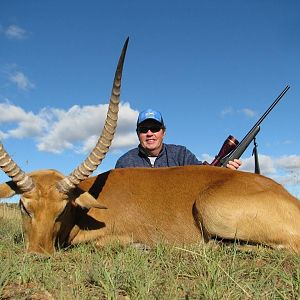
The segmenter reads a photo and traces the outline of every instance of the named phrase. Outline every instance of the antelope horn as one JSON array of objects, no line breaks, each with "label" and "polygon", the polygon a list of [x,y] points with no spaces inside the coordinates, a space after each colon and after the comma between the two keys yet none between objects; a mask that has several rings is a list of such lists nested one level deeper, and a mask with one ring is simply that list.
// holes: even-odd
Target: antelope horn
[{"label": "antelope horn", "polygon": [[99,166],[106,154],[111,144],[117,125],[118,114],[119,106],[119,100],[122,74],[123,66],[127,48],[129,38],[127,38],[125,42],[120,56],[113,83],[112,91],[109,104],[108,111],[105,123],[100,137],[96,145],[84,162],[80,165],[68,176],[63,179],[57,183],[57,187],[61,192],[66,193],[75,188],[80,182],[89,177],[90,174]]},{"label": "antelope horn", "polygon": [[31,190],[35,187],[35,185],[31,177],[30,177],[18,167],[18,166],[6,151],[3,146],[1,142],[0,144],[0,166],[3,171],[14,181],[22,193],[27,192]]}]

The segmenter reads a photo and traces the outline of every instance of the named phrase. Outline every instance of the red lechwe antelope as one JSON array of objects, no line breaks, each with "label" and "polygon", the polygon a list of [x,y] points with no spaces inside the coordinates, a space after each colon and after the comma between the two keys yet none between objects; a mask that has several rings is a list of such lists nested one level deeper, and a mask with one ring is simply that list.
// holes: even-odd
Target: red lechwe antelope
[{"label": "red lechwe antelope", "polygon": [[254,243],[261,243],[276,248],[285,248],[298,252],[300,248],[300,209],[298,200],[287,192],[281,185],[264,176],[217,167],[207,166],[189,166],[153,169],[141,168],[115,169],[94,177],[88,177],[99,165],[107,152],[113,138],[117,122],[118,108],[122,71],[128,39],[124,46],[115,75],[106,122],[97,144],[85,161],[67,177],[55,170],[40,170],[27,174],[22,171],[0,144],[0,167],[12,180],[0,185],[0,198],[10,197],[16,194],[21,194],[20,203],[27,250],[31,252],[50,254],[54,252],[55,248],[95,240],[98,246],[103,246],[110,242],[153,244],[159,241],[175,244],[190,244],[208,240],[212,238],[233,239]]}]

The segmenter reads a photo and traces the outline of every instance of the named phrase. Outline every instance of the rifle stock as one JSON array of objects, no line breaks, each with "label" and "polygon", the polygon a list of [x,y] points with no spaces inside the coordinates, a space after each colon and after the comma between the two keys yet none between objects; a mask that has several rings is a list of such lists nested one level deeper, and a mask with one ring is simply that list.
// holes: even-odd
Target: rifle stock
[{"label": "rifle stock", "polygon": [[261,117],[246,135],[240,143],[232,136],[229,136],[225,141],[218,154],[210,165],[226,167],[229,161],[240,158],[251,142],[253,141],[260,130],[260,125],[265,118],[285,94],[288,90],[291,87],[287,85],[285,88]]}]

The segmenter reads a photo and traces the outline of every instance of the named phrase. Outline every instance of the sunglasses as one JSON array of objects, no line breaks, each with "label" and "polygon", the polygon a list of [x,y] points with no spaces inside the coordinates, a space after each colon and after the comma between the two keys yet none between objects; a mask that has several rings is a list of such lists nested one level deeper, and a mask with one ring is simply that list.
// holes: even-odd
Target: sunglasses
[{"label": "sunglasses", "polygon": [[139,132],[137,133],[146,133],[150,130],[153,133],[159,132],[162,128],[161,126],[151,126],[149,127],[139,127],[137,131]]}]

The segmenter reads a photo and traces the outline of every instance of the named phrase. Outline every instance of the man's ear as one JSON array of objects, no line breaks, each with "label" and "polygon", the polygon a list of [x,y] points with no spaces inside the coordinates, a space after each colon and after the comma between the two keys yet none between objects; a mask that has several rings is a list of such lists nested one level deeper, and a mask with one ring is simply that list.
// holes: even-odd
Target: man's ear
[{"label": "man's ear", "polygon": [[106,207],[100,204],[92,195],[87,192],[85,192],[83,193],[75,199],[75,203],[76,203],[80,206],[87,209],[94,208],[106,209]]},{"label": "man's ear", "polygon": [[9,198],[17,194],[19,194],[21,193],[19,189],[16,184],[12,181],[8,181],[8,182],[0,184],[0,198]]}]

